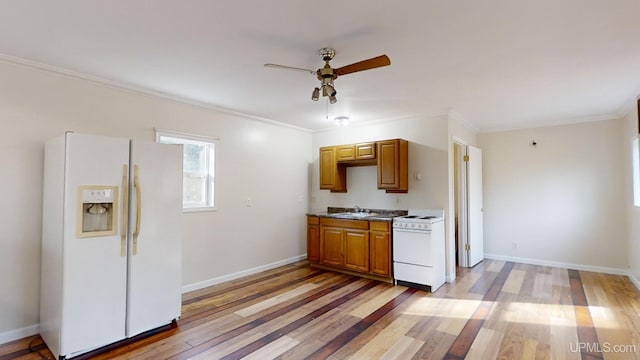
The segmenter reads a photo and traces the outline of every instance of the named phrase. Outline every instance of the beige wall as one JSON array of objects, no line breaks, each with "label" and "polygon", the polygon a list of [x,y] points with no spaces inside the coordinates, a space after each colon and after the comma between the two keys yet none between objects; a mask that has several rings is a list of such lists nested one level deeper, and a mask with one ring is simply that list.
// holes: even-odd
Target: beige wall
[{"label": "beige wall", "polygon": [[[520,261],[572,266],[624,273],[627,268],[627,222],[624,204],[628,203],[626,160],[628,156],[628,141],[620,141],[624,136],[624,123],[620,120],[605,121],[484,134],[478,136],[483,155],[485,253],[490,256]],[[537,142],[536,148],[531,145],[532,139]]]},{"label": "beige wall", "polygon": [[[223,276],[292,259],[306,253],[304,212],[309,208],[307,199],[311,133],[160,98],[143,95],[57,74],[8,63],[0,62],[0,187],[2,230],[0,237],[0,341],[37,330],[40,280],[41,205],[44,141],[61,134],[66,130],[95,134],[154,140],[153,127],[220,138],[217,173],[217,197],[219,210],[214,212],[188,213],[183,214],[183,282],[185,286],[202,284]],[[253,207],[245,207],[247,197],[252,197]]]}]

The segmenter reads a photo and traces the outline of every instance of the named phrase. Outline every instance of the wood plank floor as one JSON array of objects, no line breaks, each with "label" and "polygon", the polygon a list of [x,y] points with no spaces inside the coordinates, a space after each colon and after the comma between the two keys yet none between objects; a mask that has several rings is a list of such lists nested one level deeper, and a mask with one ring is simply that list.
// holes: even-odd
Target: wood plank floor
[{"label": "wood plank floor", "polygon": [[[148,337],[82,356],[78,359],[331,359],[640,359],[640,293],[626,277],[498,261],[486,260],[472,269],[460,269],[455,284],[446,284],[433,294],[422,291],[309,267],[306,262],[300,262],[183,295],[183,315],[176,326]],[[0,359],[54,359],[38,335],[0,346]]]}]

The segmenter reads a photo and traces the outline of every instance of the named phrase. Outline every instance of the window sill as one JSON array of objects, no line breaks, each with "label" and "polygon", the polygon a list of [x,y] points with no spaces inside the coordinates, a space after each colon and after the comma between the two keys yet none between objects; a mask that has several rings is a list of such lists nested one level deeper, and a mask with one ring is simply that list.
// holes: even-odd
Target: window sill
[{"label": "window sill", "polygon": [[217,208],[215,207],[192,207],[188,208],[183,208],[182,211],[184,213],[203,212],[217,211]]}]

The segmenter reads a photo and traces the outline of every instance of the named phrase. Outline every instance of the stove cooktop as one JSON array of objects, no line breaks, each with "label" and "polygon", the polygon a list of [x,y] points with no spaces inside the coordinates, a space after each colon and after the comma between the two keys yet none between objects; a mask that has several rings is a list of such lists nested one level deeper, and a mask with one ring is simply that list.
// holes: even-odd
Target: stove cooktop
[{"label": "stove cooktop", "polygon": [[401,219],[413,219],[426,220],[436,218],[436,216],[431,216],[413,215],[405,215],[407,216],[402,216],[398,218]]}]

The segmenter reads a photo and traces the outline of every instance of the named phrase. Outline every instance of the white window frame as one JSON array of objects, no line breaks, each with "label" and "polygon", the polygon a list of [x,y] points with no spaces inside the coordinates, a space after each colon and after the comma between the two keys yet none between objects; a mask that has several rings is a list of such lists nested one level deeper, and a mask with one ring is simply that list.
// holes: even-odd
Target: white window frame
[{"label": "white window frame", "polygon": [[192,212],[213,211],[217,210],[216,182],[217,158],[219,139],[215,138],[165,130],[155,129],[156,142],[162,143],[161,138],[166,137],[171,138],[183,144],[196,142],[205,144],[211,148],[207,155],[212,157],[205,160],[206,163],[212,165],[213,169],[207,169],[208,174],[208,178],[206,182],[206,192],[205,196],[207,203],[186,203],[183,196],[183,212]]},{"label": "white window frame", "polygon": [[632,180],[633,188],[633,205],[640,208],[640,135],[634,135],[632,139],[632,170],[633,182]]}]

